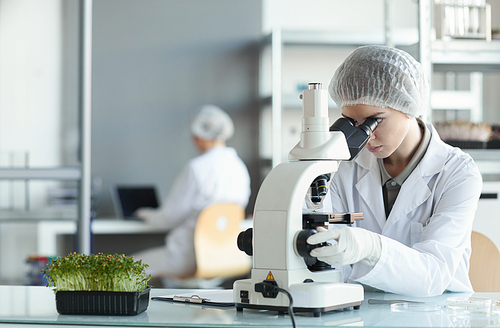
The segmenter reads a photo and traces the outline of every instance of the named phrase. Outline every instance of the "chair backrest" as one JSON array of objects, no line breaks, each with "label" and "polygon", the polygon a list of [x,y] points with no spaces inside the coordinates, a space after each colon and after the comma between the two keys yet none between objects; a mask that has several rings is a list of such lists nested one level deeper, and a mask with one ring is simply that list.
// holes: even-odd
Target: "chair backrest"
[{"label": "chair backrest", "polygon": [[240,226],[241,222],[244,218],[244,211],[238,204],[222,203],[211,205],[204,209],[199,216],[196,225],[194,237],[194,241],[197,269],[194,277],[197,278],[209,279],[217,277],[222,277],[224,278],[241,276],[249,272],[251,268],[251,258],[237,248],[237,238],[241,230]]},{"label": "chair backrest", "polygon": [[470,261],[469,276],[473,288],[475,292],[500,292],[500,253],[495,244],[486,236],[478,232],[472,231],[471,247],[472,249]]}]

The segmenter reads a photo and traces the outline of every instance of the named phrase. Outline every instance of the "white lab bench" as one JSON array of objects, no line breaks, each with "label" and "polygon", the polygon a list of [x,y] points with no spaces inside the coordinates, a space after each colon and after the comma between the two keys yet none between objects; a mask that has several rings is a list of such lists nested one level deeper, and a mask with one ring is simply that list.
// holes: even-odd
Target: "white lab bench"
[{"label": "white lab bench", "polygon": [[[55,297],[51,289],[44,287],[10,286],[0,286],[0,322],[4,328],[8,324],[17,327],[81,326],[150,327],[217,327],[221,328],[238,327],[291,327],[290,317],[274,311],[252,310],[246,309],[239,313],[235,307],[214,307],[197,304],[174,303],[151,300],[146,311],[135,316],[77,315],[59,315],[56,310]],[[500,293],[446,293],[437,297],[417,298],[387,293],[365,292],[365,298],[359,310],[334,311],[315,317],[310,314],[296,314],[296,322],[298,328],[313,327],[347,326],[384,327],[500,327],[500,315],[492,311],[488,313],[452,313],[446,307],[447,297],[466,297],[471,296],[489,298],[494,302],[500,297]],[[433,307],[432,311],[411,310],[400,312],[393,311],[390,304],[368,304],[368,299],[389,300],[411,300],[425,302],[426,306]],[[195,295],[197,290],[151,289],[151,296],[174,295]]]}]

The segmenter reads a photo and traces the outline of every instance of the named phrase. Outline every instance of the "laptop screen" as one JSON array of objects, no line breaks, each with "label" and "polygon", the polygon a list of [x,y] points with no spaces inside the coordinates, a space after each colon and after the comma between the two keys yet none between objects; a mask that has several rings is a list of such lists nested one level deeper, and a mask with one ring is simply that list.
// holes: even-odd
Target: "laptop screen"
[{"label": "laptop screen", "polygon": [[156,193],[156,190],[154,186],[115,186],[113,192],[113,202],[117,216],[126,218],[129,217],[133,217],[134,212],[139,208],[144,207],[157,208],[159,205]]}]

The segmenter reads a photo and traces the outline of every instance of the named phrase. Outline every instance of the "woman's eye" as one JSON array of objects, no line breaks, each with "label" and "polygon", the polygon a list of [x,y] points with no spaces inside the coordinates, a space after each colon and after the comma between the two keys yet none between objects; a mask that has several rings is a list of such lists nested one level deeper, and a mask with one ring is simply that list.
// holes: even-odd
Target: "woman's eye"
[{"label": "woman's eye", "polygon": [[345,117],[346,119],[350,121],[353,126],[357,126],[358,125],[357,121],[351,118],[347,117]]}]

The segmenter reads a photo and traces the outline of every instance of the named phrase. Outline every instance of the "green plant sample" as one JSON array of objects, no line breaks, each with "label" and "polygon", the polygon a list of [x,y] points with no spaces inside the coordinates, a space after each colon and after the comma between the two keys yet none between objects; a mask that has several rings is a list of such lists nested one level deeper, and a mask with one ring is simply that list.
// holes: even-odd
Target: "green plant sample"
[{"label": "green plant sample", "polygon": [[46,266],[42,271],[48,282],[47,287],[56,287],[55,291],[114,291],[139,292],[149,287],[146,283],[150,280],[151,276],[146,274],[145,269],[149,266],[141,261],[134,261],[133,257],[129,257],[117,254],[111,255],[106,255],[101,253],[88,255],[75,253],[62,257],[58,257]]}]

